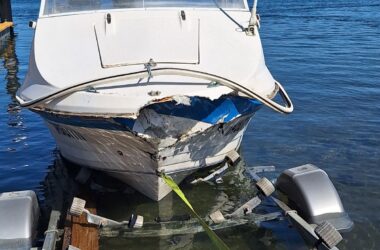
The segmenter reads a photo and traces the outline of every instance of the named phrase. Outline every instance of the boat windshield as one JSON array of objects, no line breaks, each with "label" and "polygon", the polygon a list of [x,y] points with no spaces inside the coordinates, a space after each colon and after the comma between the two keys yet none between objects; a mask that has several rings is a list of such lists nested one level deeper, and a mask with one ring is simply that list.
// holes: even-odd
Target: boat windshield
[{"label": "boat windshield", "polygon": [[45,2],[44,15],[57,14],[70,12],[87,11],[92,11],[110,9],[137,8],[164,7],[179,7],[202,8],[214,8],[219,7],[227,9],[245,9],[245,0],[46,0]]}]

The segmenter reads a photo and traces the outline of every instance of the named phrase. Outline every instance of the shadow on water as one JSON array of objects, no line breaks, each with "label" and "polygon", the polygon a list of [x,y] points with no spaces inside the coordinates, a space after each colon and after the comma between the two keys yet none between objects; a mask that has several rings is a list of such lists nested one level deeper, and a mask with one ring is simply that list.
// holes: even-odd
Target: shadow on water
[{"label": "shadow on water", "polygon": [[[24,51],[28,49],[28,45],[27,40],[20,38],[20,32],[24,33],[22,25],[20,29],[16,29],[14,34],[1,41],[0,48],[0,82],[2,85],[0,91],[0,122],[1,126],[0,130],[2,135],[0,139],[0,192],[23,190],[30,189],[34,190],[39,194],[40,187],[39,183],[46,174],[47,168],[47,164],[51,162],[52,150],[49,155],[45,153],[49,146],[49,135],[45,129],[41,128],[41,121],[34,117],[30,111],[21,108],[18,103],[15,96],[18,89],[21,85],[20,78],[24,78],[26,70],[25,65],[20,64],[20,58],[17,52],[21,52],[21,61],[25,61]],[[28,146],[32,143],[33,147]],[[39,157],[34,158],[35,154]]]},{"label": "shadow on water", "polygon": [[2,60],[3,68],[6,72],[5,78],[6,86],[5,84],[6,89],[6,93],[10,96],[11,100],[8,105],[7,110],[9,115],[9,119],[8,126],[15,126],[20,125],[21,119],[19,115],[21,108],[18,104],[15,97],[17,91],[20,85],[21,85],[19,81],[18,75],[19,67],[19,62],[17,57],[15,48],[16,46],[16,37],[13,36],[8,38],[0,44],[0,60]]},{"label": "shadow on water", "polygon": [[6,77],[6,85],[7,93],[11,96],[12,100],[12,104],[17,104],[15,97],[16,92],[20,85],[19,79],[18,77],[19,65],[19,61],[16,54],[16,37],[13,36],[8,38],[4,41],[0,47],[0,58],[3,62],[3,67],[6,71],[7,72]]}]

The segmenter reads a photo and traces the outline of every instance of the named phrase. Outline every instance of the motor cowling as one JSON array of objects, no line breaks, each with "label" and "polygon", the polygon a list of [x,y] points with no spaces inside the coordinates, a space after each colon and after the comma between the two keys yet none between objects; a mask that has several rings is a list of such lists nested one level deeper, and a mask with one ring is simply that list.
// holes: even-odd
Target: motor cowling
[{"label": "motor cowling", "polygon": [[345,211],[338,193],[331,181],[326,172],[319,168],[311,164],[307,164],[301,166],[285,170],[279,177],[276,182],[277,189],[287,198],[287,202],[290,207],[298,211],[301,216],[308,222],[312,224],[319,224],[325,221],[330,223],[339,231],[348,231],[352,229],[353,223]]}]

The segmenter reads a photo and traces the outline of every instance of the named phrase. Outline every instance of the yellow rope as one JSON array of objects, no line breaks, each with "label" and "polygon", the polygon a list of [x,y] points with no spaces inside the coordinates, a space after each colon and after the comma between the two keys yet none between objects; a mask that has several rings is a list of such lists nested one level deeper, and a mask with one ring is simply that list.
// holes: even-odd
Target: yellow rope
[{"label": "yellow rope", "polygon": [[217,235],[214,231],[212,231],[208,224],[196,213],[192,206],[178,186],[173,180],[170,176],[168,176],[163,173],[162,172],[161,177],[165,182],[181,199],[187,206],[190,210],[190,211],[198,220],[209,237],[217,248],[223,250],[228,250],[229,248]]}]

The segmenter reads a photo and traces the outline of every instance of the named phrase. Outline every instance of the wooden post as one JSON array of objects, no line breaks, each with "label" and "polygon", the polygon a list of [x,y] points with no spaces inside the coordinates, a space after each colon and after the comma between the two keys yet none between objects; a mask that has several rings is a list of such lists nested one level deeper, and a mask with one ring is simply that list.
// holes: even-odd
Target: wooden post
[{"label": "wooden post", "polygon": [[13,25],[13,20],[10,0],[0,0],[0,41],[4,40],[4,39],[10,35],[12,37],[14,36]]},{"label": "wooden post", "polygon": [[[67,214],[65,225],[64,234],[63,239],[62,250],[66,250],[69,245],[76,247],[82,250],[99,250],[99,239],[98,226],[87,223],[86,216],[84,213],[79,217],[77,217]],[[92,214],[96,214],[96,205],[94,201],[90,199],[90,195],[84,195],[83,199],[86,198],[86,207]]]},{"label": "wooden post", "polygon": [[12,12],[11,5],[11,1],[9,0],[0,0],[0,22],[13,22]]}]

